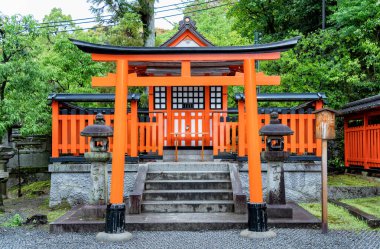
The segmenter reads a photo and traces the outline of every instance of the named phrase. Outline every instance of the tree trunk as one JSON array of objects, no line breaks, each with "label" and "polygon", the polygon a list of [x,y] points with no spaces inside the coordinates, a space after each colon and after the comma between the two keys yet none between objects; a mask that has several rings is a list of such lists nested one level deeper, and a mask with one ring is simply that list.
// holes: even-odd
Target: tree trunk
[{"label": "tree trunk", "polygon": [[6,80],[2,82],[0,88],[0,102],[4,100],[5,96],[5,89],[7,82],[7,80]]},{"label": "tree trunk", "polygon": [[154,47],[155,45],[155,29],[154,10],[154,6],[155,0],[139,0],[141,8],[141,19],[143,23],[143,27],[144,33],[143,38],[144,36],[144,46],[147,47]]}]

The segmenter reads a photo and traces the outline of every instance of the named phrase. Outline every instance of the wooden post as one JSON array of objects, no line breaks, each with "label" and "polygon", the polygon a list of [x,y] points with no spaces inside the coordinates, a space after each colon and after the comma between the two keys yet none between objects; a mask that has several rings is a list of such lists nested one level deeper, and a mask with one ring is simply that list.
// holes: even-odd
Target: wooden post
[{"label": "wooden post", "polygon": [[245,116],[244,118],[245,113],[244,111],[245,105],[244,101],[240,100],[238,102],[238,140],[238,156],[241,157],[245,156],[246,145],[245,126]]},{"label": "wooden post", "polygon": [[335,111],[327,108],[323,108],[315,111],[316,117],[316,138],[322,140],[322,168],[321,173],[322,187],[321,191],[322,219],[322,233],[324,234],[328,232],[328,202],[327,179],[327,140],[335,138]]},{"label": "wooden post", "polygon": [[328,231],[328,206],[327,208],[328,203],[327,176],[327,141],[326,139],[322,139],[322,233],[327,233]]},{"label": "wooden post", "polygon": [[58,102],[53,100],[52,105],[52,157],[55,158],[59,157],[59,150],[58,146],[59,136],[59,106]]},{"label": "wooden post", "polygon": [[249,191],[250,193],[249,198],[250,202],[255,203],[263,203],[262,182],[261,172],[260,151],[260,141],[258,125],[258,115],[257,96],[256,91],[255,72],[254,67],[256,62],[252,59],[244,59],[244,81],[246,101],[246,110],[247,116],[246,125],[247,123],[246,129],[248,152],[248,164],[249,186]]},{"label": "wooden post", "polygon": [[158,155],[162,156],[163,155],[164,137],[164,115],[163,113],[159,113],[158,116]]},{"label": "wooden post", "polygon": [[125,150],[126,143],[125,139],[126,135],[127,125],[124,118],[127,111],[127,102],[128,88],[127,83],[128,65],[128,61],[124,60],[118,60],[116,70],[117,76],[117,80],[115,90],[115,100],[114,141],[112,161],[111,191],[110,196],[110,200],[111,204],[123,204],[124,179]]},{"label": "wooden post", "polygon": [[131,134],[131,157],[137,157],[138,155],[138,135],[137,137],[138,131],[138,109],[137,102],[136,100],[132,100],[131,103]]}]

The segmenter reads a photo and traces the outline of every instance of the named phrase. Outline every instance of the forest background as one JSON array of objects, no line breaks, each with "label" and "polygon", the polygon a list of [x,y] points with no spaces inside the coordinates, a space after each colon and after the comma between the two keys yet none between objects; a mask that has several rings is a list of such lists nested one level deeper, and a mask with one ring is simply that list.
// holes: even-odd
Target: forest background
[{"label": "forest background", "polygon": [[[376,0],[326,0],[326,28],[322,30],[322,0],[186,0],[179,6],[173,6],[182,9],[184,15],[189,16],[196,22],[197,30],[217,46],[233,46],[273,42],[296,36],[302,37],[298,45],[293,49],[284,53],[279,61],[260,63],[260,70],[270,74],[282,75],[281,85],[274,87],[261,87],[260,92],[325,92],[328,98],[328,106],[338,109],[348,102],[375,95],[380,93],[380,2]],[[91,10],[97,15],[96,19],[80,20],[73,20],[71,16],[55,8],[39,23],[31,16],[7,16],[0,14],[0,136],[14,125],[22,125],[21,131],[23,135],[50,134],[51,128],[51,110],[46,97],[51,93],[95,93],[112,91],[112,89],[96,89],[91,87],[91,77],[104,75],[114,69],[113,63],[96,63],[91,60],[91,56],[80,51],[70,42],[69,38],[77,39],[91,42],[125,46],[158,46],[172,36],[178,29],[178,24],[171,30],[154,29],[154,0],[88,0],[92,5]],[[233,107],[235,103],[233,97],[236,92],[244,92],[242,87],[229,87],[229,106]],[[133,88],[131,92],[140,92],[143,96],[140,106],[144,107],[147,103],[145,88]],[[96,20],[96,24],[90,29],[79,28],[78,24]]]}]

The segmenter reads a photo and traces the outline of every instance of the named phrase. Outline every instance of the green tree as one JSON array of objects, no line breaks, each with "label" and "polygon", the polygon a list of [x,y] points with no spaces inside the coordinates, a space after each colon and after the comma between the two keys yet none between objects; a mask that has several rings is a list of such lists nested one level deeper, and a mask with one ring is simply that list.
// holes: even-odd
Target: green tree
[{"label": "green tree", "polygon": [[[230,11],[228,15],[235,17],[237,21],[234,26],[244,37],[253,37],[255,32],[260,32],[267,36],[264,38],[281,39],[287,35],[291,31],[298,31],[305,34],[315,31],[321,27],[322,19],[322,0],[239,0]],[[336,5],[337,0],[326,0],[326,13],[328,17],[333,11]]]},{"label": "green tree", "polygon": [[120,20],[124,18],[127,13],[132,13],[137,14],[140,18],[142,26],[143,33],[142,37],[145,47],[153,47],[155,44],[155,35],[154,12],[154,6],[155,0],[86,0],[92,4],[91,11],[99,17],[105,13],[111,13],[112,17],[111,22],[115,23],[119,23]]},{"label": "green tree", "polygon": [[49,122],[46,118],[48,108],[45,101],[41,102],[41,98],[45,99],[50,89],[44,84],[40,70],[38,61],[36,58],[40,52],[38,45],[34,41],[39,35],[36,22],[29,16],[24,17],[17,15],[12,17],[4,16],[0,16],[0,134],[2,134],[11,126],[15,124],[23,124],[22,132],[27,133],[41,133],[49,126]]},{"label": "green tree", "polygon": [[338,38],[343,46],[347,47],[352,57],[356,59],[360,65],[362,72],[365,76],[363,82],[369,89],[367,90],[379,91],[378,87],[380,78],[380,3],[376,0],[343,0],[339,2],[337,11],[332,16],[330,21],[338,31]]}]

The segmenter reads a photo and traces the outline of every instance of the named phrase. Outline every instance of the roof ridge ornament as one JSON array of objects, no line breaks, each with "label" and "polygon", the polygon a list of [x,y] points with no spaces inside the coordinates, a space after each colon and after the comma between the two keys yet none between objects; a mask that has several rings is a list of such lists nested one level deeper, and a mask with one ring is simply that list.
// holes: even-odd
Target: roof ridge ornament
[{"label": "roof ridge ornament", "polygon": [[196,22],[192,20],[191,19],[189,16],[184,16],[183,20],[179,22],[179,26],[178,30],[185,29],[183,28],[189,29],[191,28],[195,30],[197,29],[196,24]]}]

